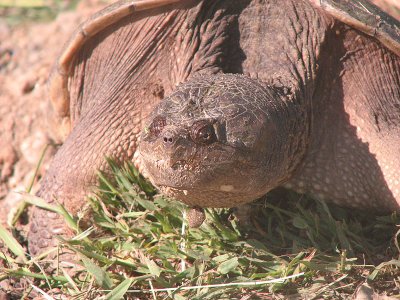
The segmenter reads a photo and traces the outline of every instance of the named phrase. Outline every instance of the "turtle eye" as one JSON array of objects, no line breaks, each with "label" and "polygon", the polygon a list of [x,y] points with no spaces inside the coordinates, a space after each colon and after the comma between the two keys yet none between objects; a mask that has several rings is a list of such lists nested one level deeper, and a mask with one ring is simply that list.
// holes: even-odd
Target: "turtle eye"
[{"label": "turtle eye", "polygon": [[208,144],[214,141],[215,139],[215,134],[213,126],[208,122],[203,120],[193,124],[190,134],[191,137],[194,142],[199,143]]},{"label": "turtle eye", "polygon": [[166,124],[166,121],[164,117],[158,116],[156,117],[155,117],[149,127],[149,131],[152,137],[158,137],[159,135],[162,131]]}]

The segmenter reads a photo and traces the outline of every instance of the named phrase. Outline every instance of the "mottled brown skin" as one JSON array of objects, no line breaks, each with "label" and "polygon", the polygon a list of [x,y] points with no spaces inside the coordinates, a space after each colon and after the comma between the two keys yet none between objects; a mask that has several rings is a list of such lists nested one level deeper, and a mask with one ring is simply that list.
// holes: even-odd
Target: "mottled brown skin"
[{"label": "mottled brown skin", "polygon": [[[182,1],[177,10],[163,8],[141,12],[127,17],[94,36],[84,45],[75,58],[69,83],[71,100],[70,115],[72,131],[55,157],[43,182],[39,195],[51,202],[54,196],[74,214],[82,208],[87,187],[96,184],[95,168],[106,170],[104,156],[115,156],[119,161],[132,160],[164,191],[193,206],[200,207],[229,207],[249,202],[278,186],[283,186],[343,205],[385,211],[399,210],[400,196],[400,58],[376,40],[334,19],[307,1],[284,0],[258,1]],[[65,233],[65,226],[58,216],[35,208],[29,236],[29,249],[34,255],[54,243],[54,234]],[[223,73],[236,73],[245,75],[223,75]],[[140,130],[144,128],[143,132],[139,143]],[[136,150],[140,143],[140,155]]]},{"label": "mottled brown skin", "polygon": [[295,104],[295,99],[279,89],[242,75],[219,74],[196,77],[180,86],[154,110],[143,131],[139,151],[145,173],[162,191],[191,206],[210,207],[230,207],[242,205],[259,197],[286,180],[304,158],[306,152],[308,140],[304,131],[308,131],[306,120],[307,110],[302,106]]}]

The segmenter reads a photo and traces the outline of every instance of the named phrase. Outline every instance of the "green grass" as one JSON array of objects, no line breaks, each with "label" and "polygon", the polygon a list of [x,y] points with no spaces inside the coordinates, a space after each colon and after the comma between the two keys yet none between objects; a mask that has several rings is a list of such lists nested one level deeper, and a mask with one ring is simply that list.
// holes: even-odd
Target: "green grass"
[{"label": "green grass", "polygon": [[[288,192],[275,191],[251,205],[254,212],[250,226],[240,225],[231,209],[207,209],[205,223],[198,229],[181,228],[185,223],[182,216],[187,209],[185,205],[157,194],[148,182],[138,175],[137,171],[130,165],[120,168],[110,161],[115,177],[110,181],[99,173],[101,185],[89,199],[90,207],[80,217],[90,218],[90,222],[72,218],[59,206],[53,209],[68,218],[70,226],[76,229],[78,237],[72,240],[60,240],[60,249],[69,249],[77,253],[84,268],[71,277],[61,265],[55,274],[51,275],[42,266],[47,257],[33,258],[23,251],[24,242],[15,230],[11,234],[1,229],[0,234],[10,251],[0,253],[3,266],[0,270],[0,280],[20,281],[11,294],[15,299],[42,290],[56,298],[61,294],[72,296],[76,299],[103,297],[103,299],[119,299],[124,296],[139,299],[240,299],[245,295],[253,299],[271,296],[286,298],[290,295],[313,298],[342,299],[352,296],[358,286],[367,282],[376,292],[394,295],[399,293],[400,264],[396,228],[400,218],[394,215],[375,217],[364,212],[336,207]],[[32,196],[29,202],[43,205]],[[279,280],[289,275],[293,278]],[[91,224],[83,228],[80,224]]]},{"label": "green grass", "polygon": [[0,16],[7,24],[11,26],[16,25],[21,23],[32,22],[47,22],[53,20],[60,12],[71,9],[75,8],[79,0],[0,0]]}]

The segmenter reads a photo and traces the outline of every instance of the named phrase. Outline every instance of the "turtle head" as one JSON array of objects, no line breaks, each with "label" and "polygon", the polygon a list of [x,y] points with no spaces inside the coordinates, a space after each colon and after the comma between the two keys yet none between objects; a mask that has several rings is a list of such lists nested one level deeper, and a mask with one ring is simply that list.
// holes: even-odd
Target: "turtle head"
[{"label": "turtle head", "polygon": [[[221,74],[194,78],[182,84],[157,106],[150,116],[143,130],[139,147],[140,159],[146,176],[163,192],[171,195],[176,199],[193,206],[208,207],[228,207],[237,206],[256,199],[278,185],[287,176],[292,164],[287,136],[286,120],[282,120],[282,105],[277,103],[278,95],[257,81],[241,75]],[[284,108],[283,113],[287,113]]]}]

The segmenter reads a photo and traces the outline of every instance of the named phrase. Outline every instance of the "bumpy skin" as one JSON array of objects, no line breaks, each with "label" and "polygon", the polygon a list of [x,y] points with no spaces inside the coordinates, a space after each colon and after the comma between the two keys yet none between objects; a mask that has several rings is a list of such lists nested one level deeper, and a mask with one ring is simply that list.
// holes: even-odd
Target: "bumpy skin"
[{"label": "bumpy skin", "polygon": [[282,90],[270,87],[261,82],[242,75],[222,74],[195,78],[180,86],[153,111],[149,124],[145,126],[139,149],[146,174],[163,192],[172,194],[174,198],[192,206],[211,207],[232,207],[247,203],[261,196],[284,181],[296,168],[304,157],[307,147],[308,138],[307,110],[302,106],[294,104],[294,98],[287,97]]},{"label": "bumpy skin", "polygon": [[[151,10],[125,18],[90,39],[78,53],[70,80],[72,132],[56,156],[44,180],[39,194],[50,201],[55,196],[74,214],[83,206],[85,188],[96,183],[94,168],[105,169],[104,156],[114,156],[121,161],[131,159],[165,192],[195,207],[229,207],[252,201],[277,186],[283,186],[345,205],[384,211],[399,210],[400,196],[400,58],[374,39],[333,19],[307,1],[282,0],[256,1],[228,1],[184,1],[178,10],[165,9]],[[53,234],[65,232],[63,222],[52,214],[51,223],[47,221],[48,213],[36,208],[29,236],[30,250],[34,255],[54,242]],[[144,125],[145,120],[155,106],[154,111]],[[231,75],[222,73],[236,73],[245,75]],[[140,155],[135,151],[140,144]],[[143,128],[139,144],[139,132]]]}]

